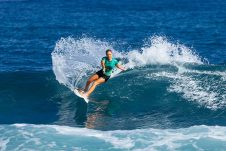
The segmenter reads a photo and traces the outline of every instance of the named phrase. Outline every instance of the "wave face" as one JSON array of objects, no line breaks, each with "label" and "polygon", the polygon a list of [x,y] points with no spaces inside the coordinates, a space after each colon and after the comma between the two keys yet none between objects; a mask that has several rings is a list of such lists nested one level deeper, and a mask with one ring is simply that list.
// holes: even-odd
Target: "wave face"
[{"label": "wave face", "polygon": [[123,150],[146,151],[152,150],[161,151],[190,150],[191,151],[202,150],[221,151],[225,150],[226,146],[226,128],[218,126],[204,126],[204,125],[178,129],[142,129],[130,130],[102,131],[94,130],[83,128],[77,128],[65,126],[49,125],[41,125],[19,124],[14,124],[12,125],[1,125],[0,128],[1,135],[0,138],[0,148],[2,151],[9,150],[19,151],[24,150],[48,150],[52,151],[57,150],[76,150],[80,151],[87,150],[104,150],[119,151]]}]

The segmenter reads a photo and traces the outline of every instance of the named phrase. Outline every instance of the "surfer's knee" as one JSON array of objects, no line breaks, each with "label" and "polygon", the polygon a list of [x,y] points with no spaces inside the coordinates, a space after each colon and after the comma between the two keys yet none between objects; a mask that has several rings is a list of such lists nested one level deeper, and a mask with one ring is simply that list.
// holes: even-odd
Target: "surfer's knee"
[{"label": "surfer's knee", "polygon": [[86,82],[88,83],[92,83],[93,81],[94,80],[90,79]]},{"label": "surfer's knee", "polygon": [[95,85],[99,85],[100,83],[96,81],[94,81],[93,84]]}]

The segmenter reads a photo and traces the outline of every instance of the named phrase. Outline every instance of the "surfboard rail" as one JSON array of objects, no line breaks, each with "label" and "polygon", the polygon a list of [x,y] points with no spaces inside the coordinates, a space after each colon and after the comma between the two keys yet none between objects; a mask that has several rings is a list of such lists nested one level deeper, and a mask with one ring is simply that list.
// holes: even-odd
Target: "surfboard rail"
[{"label": "surfboard rail", "polygon": [[84,99],[87,104],[89,101],[89,99],[88,98],[81,95],[78,88],[75,88],[74,91],[75,94],[79,97]]}]

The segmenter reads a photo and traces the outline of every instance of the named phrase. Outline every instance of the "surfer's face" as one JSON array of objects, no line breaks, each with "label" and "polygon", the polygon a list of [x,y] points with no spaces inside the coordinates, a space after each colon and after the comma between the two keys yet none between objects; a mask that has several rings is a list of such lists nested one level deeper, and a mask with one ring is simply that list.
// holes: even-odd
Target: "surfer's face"
[{"label": "surfer's face", "polygon": [[112,59],[112,52],[110,51],[109,50],[106,54],[106,55],[109,60]]}]

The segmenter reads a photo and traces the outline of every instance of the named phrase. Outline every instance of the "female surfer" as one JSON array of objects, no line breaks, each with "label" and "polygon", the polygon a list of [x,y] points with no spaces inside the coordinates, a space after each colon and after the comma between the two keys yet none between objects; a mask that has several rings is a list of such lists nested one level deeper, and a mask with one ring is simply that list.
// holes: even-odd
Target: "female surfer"
[{"label": "female surfer", "polygon": [[[116,67],[124,71],[125,71],[125,68],[121,65],[118,62],[112,55],[112,50],[108,49],[106,51],[106,56],[102,58],[101,63],[102,69],[98,71],[93,75],[89,78],[84,89],[85,90],[79,90],[79,93],[84,97],[89,97],[92,92],[93,92],[97,85],[101,84],[102,83],[107,82],[107,81],[110,77],[114,68]],[[94,82],[93,83],[89,90],[88,91],[89,86],[92,82]]]}]

